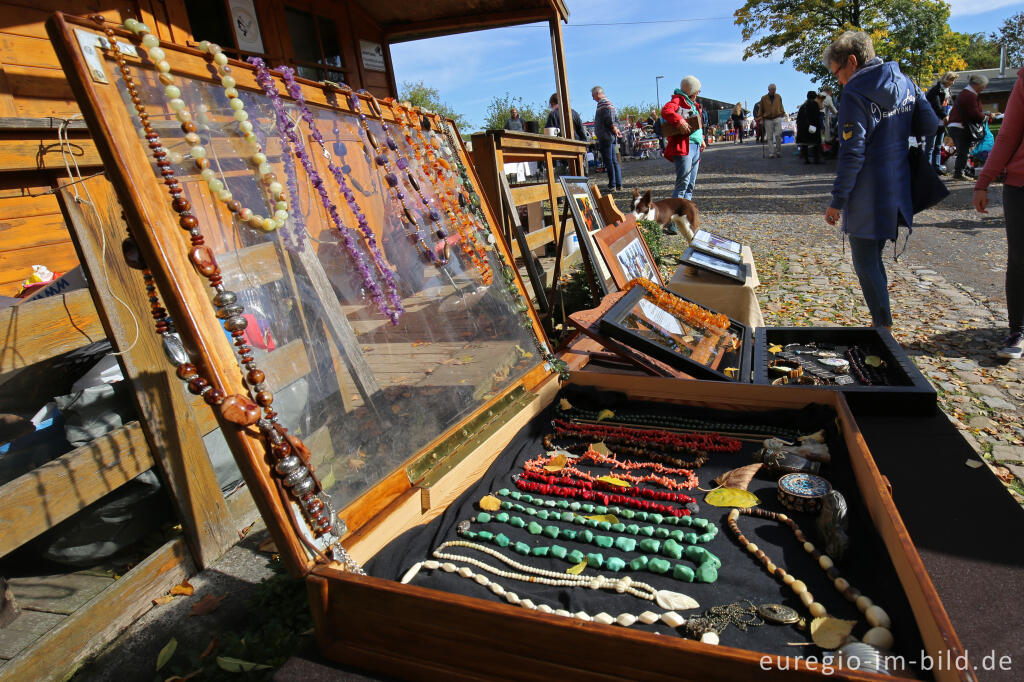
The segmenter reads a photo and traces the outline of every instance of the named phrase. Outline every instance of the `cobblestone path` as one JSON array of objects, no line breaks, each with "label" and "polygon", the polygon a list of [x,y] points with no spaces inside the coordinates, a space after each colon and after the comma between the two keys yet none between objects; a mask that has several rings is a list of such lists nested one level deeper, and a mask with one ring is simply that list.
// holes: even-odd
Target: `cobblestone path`
[{"label": "cobblestone path", "polygon": [[[981,217],[970,208],[971,183],[949,184],[952,194],[940,206],[918,215],[914,232],[898,262],[893,262],[891,245],[885,251],[894,319],[894,335],[938,392],[941,409],[975,449],[980,459],[965,462],[963,466],[980,466],[982,461],[1007,485],[1008,492],[1024,505],[1024,361],[1002,362],[993,353],[1006,333],[1006,313],[1002,282],[1006,256],[1000,187],[990,193],[990,214]],[[761,283],[758,295],[766,322],[769,326],[868,326],[871,322],[849,259],[836,229],[823,221],[836,164],[805,165],[794,157],[794,145],[784,145],[782,159],[762,159],[760,146],[720,144],[709,147],[702,160],[694,196],[705,228],[752,246]],[[633,188],[652,189],[656,200],[670,195],[674,179],[672,166],[662,159],[624,163],[625,191],[614,193],[620,209],[627,209]]]}]

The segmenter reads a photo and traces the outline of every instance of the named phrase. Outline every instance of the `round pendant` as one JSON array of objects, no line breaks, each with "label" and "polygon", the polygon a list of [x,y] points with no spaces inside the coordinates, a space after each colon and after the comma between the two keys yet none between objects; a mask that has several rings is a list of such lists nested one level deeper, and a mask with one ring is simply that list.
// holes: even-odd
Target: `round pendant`
[{"label": "round pendant", "polygon": [[781,624],[789,624],[796,623],[799,619],[799,615],[796,610],[781,604],[770,603],[758,606],[757,611],[760,616],[765,620],[769,622]]},{"label": "round pendant", "polygon": [[818,359],[818,362],[832,369],[837,372],[846,373],[849,369],[850,364],[848,360],[841,358],[824,357]]}]

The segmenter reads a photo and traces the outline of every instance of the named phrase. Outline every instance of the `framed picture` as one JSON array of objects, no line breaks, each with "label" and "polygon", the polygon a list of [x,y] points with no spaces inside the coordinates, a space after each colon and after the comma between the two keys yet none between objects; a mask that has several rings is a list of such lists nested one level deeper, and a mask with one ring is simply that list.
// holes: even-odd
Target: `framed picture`
[{"label": "framed picture", "polygon": [[704,252],[696,250],[692,246],[684,252],[681,261],[684,264],[732,279],[741,283],[745,283],[748,269],[747,265],[743,263],[734,263]]},{"label": "framed picture", "polygon": [[690,244],[691,248],[713,255],[730,262],[738,264],[742,262],[742,245],[738,242],[725,238],[700,228],[694,236]]},{"label": "framed picture", "polygon": [[597,208],[595,199],[590,189],[588,178],[582,177],[563,176],[559,179],[570,208],[583,256],[593,267],[601,294],[605,295],[618,290],[611,271],[596,245],[595,234],[606,226]]},{"label": "framed picture", "polygon": [[647,279],[659,285],[663,284],[658,268],[650,251],[637,226],[634,216],[630,214],[623,220],[595,233],[595,239],[599,249],[610,269],[615,283],[619,289],[623,288],[629,280],[640,278]]},{"label": "framed picture", "polygon": [[628,346],[660,360],[698,379],[749,381],[750,367],[750,353],[746,352],[750,337],[749,328],[660,286],[653,293],[641,286],[635,286],[600,319],[600,328],[602,333]]},{"label": "framed picture", "polygon": [[229,5],[231,16],[231,21],[238,49],[249,52],[258,53],[264,53],[264,46],[254,5],[253,0],[229,0]]}]

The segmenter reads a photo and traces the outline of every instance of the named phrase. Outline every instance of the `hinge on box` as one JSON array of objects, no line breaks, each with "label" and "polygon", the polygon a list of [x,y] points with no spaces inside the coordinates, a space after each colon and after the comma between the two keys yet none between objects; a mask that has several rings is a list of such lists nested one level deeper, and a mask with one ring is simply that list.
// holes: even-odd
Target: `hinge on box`
[{"label": "hinge on box", "polygon": [[450,470],[536,397],[520,385],[465,424],[445,440],[411,463],[405,470],[411,484],[428,487]]}]

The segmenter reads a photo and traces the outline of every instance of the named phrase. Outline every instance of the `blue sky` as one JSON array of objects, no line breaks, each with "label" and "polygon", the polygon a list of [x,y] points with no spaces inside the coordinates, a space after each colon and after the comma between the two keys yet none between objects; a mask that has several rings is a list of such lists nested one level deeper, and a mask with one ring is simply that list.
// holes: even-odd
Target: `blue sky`
[{"label": "blue sky", "polygon": [[[609,0],[566,0],[570,11],[569,24],[563,24],[571,103],[587,121],[593,118],[594,104],[589,92],[592,85],[601,84],[616,105],[653,103],[656,95],[655,76],[665,75],[659,82],[661,101],[665,101],[684,75],[695,74],[703,83],[702,95],[730,102],[745,101],[750,107],[774,81],[788,109],[795,110],[813,86],[809,78],[777,60],[741,60],[743,49],[739,27],[733,24],[732,13],[743,4],[742,0],[726,0],[719,6],[710,3],[702,8],[681,4],[678,10],[667,10],[664,2]],[[483,31],[393,45],[392,54],[397,83],[421,81],[438,89],[443,100],[467,117],[475,129],[481,127],[488,102],[507,91],[531,103],[545,102],[555,88],[547,23]],[[955,31],[988,33],[997,30],[1004,20],[1020,9],[1020,0],[952,0],[951,26]],[[677,20],[659,23],[626,23],[651,21],[655,17]],[[609,24],[602,26],[586,26],[581,24]]]}]

